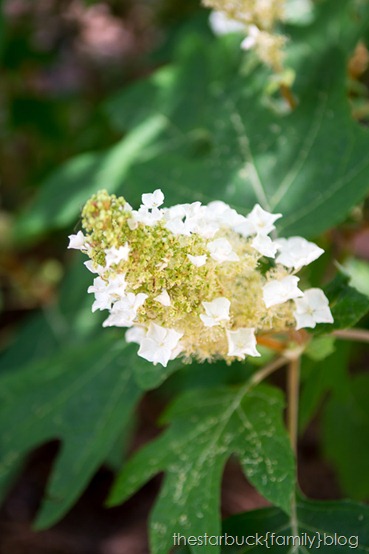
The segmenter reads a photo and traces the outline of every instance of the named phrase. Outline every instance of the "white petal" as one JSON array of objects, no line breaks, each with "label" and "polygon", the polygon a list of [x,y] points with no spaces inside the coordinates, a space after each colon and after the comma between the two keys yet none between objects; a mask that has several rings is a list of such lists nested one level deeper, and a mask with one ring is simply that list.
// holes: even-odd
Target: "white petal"
[{"label": "white petal", "polygon": [[182,221],[182,219],[178,217],[179,218],[175,218],[171,219],[165,223],[165,227],[171,232],[175,235],[185,235],[189,236],[191,233],[186,222]]},{"label": "white petal", "polygon": [[206,315],[202,314],[201,313],[200,317],[203,322],[205,326],[210,327],[217,325],[224,321],[228,321],[230,318],[229,314],[230,306],[230,302],[227,298],[223,297],[219,297],[210,302],[201,302],[205,309]]},{"label": "white petal", "polygon": [[130,247],[127,242],[125,245],[118,248],[114,247],[105,250],[106,266],[108,268],[113,264],[117,264],[121,261],[127,261],[129,256]]},{"label": "white petal", "polygon": [[280,255],[279,253],[275,261],[289,268],[293,268],[297,269],[309,264],[321,256],[325,251],[315,244],[301,237],[292,237],[288,239],[278,239],[276,242]]},{"label": "white petal", "polygon": [[107,290],[108,290],[110,294],[115,295],[119,297],[124,297],[127,284],[125,278],[125,274],[117,274],[117,275],[110,277],[108,281],[108,285]]},{"label": "white petal", "polygon": [[139,308],[145,301],[148,295],[142,293],[136,294],[129,292],[119,300],[115,302],[111,310],[111,314],[103,324],[104,327],[109,326],[128,327],[133,325],[135,319]]},{"label": "white petal", "polygon": [[134,214],[134,220],[145,225],[150,226],[155,226],[158,222],[162,220],[163,216],[163,212],[154,206],[150,211],[146,206],[141,206],[139,210]]},{"label": "white petal", "polygon": [[96,312],[94,311],[99,310],[111,309],[112,303],[113,301],[110,294],[102,292],[98,292],[96,293],[95,294],[95,300],[92,306],[92,312]]},{"label": "white petal", "polygon": [[306,290],[304,294],[304,298],[308,301],[309,306],[315,309],[320,309],[323,307],[329,306],[329,301],[328,299],[322,290],[318,288],[313,288]]},{"label": "white petal", "polygon": [[208,213],[207,216],[210,220],[214,220],[222,225],[233,229],[244,222],[246,218],[242,215],[232,208],[227,204],[221,201],[213,201],[208,204],[206,208]]},{"label": "white petal", "polygon": [[243,359],[247,355],[255,356],[256,357],[261,355],[256,349],[257,342],[255,335],[255,328],[240,328],[240,329],[233,331],[226,330],[227,340],[228,338],[228,351],[227,356],[233,356],[238,357]]},{"label": "white petal", "polygon": [[99,276],[94,279],[93,284],[87,290],[88,293],[93,293],[106,291],[108,286],[108,282],[103,279]]},{"label": "white petal", "polygon": [[106,270],[105,269],[102,265],[96,264],[93,260],[89,260],[85,262],[84,263],[84,264],[89,271],[96,274],[96,273],[100,275],[102,273]]},{"label": "white petal", "polygon": [[271,306],[286,302],[288,300],[296,298],[303,296],[303,292],[299,289],[297,285],[299,278],[295,276],[288,276],[280,280],[273,280],[264,285],[263,290],[263,294],[264,302],[267,308],[271,307]]},{"label": "white petal", "polygon": [[230,243],[226,238],[220,238],[208,243],[207,247],[209,251],[212,258],[216,261],[220,262],[220,263],[228,261],[239,261],[238,255],[234,252]]},{"label": "white petal", "polygon": [[256,44],[256,40],[255,37],[248,36],[242,41],[240,47],[244,50],[248,50],[252,49],[255,45]]},{"label": "white petal", "polygon": [[117,312],[115,313],[111,313],[107,319],[103,323],[103,327],[110,327],[114,326],[119,327],[129,327],[133,324],[136,314],[127,312]]},{"label": "white petal", "polygon": [[332,324],[334,321],[330,308],[328,306],[315,310],[314,313],[315,321],[318,323],[328,323]]},{"label": "white petal", "polygon": [[295,300],[296,309],[294,314],[297,324],[296,329],[307,327],[314,328],[317,323],[333,323],[333,318],[329,307],[329,303],[327,298],[322,290],[317,288],[313,288],[306,290],[303,297]]},{"label": "white petal", "polygon": [[153,298],[164,306],[168,306],[167,307],[171,305],[171,300],[169,295],[166,289],[163,289],[163,291],[157,297]]},{"label": "white petal", "polygon": [[275,243],[271,239],[268,235],[257,234],[254,238],[251,243],[252,247],[264,256],[274,258],[277,251],[277,247]]},{"label": "white petal", "polygon": [[274,222],[282,216],[282,214],[273,214],[268,212],[261,208],[260,204],[256,204],[246,219],[249,226],[248,230],[249,234],[261,234],[266,235],[276,228],[275,227]]},{"label": "white petal", "polygon": [[69,236],[69,243],[68,248],[71,249],[75,249],[82,250],[86,249],[86,238],[80,230],[77,234]]},{"label": "white petal", "polygon": [[163,192],[159,189],[156,189],[153,193],[149,193],[145,194],[142,195],[142,202],[145,207],[150,208],[156,208],[162,205],[164,201],[164,196]]},{"label": "white petal", "polygon": [[195,266],[200,267],[206,264],[207,259],[207,255],[191,256],[193,255],[187,254],[188,259],[192,262]]},{"label": "white petal", "polygon": [[221,11],[212,11],[209,17],[209,23],[212,30],[214,34],[219,36],[232,33],[245,31],[245,25],[235,20],[229,18]]},{"label": "white petal", "polygon": [[138,355],[151,362],[155,365],[159,363],[165,367],[167,366],[167,364],[171,357],[172,350],[163,346],[158,349],[157,342],[152,339],[146,337],[141,340],[139,351],[138,349]]},{"label": "white petal", "polygon": [[241,46],[242,49],[246,50],[250,49],[254,47],[257,41],[258,36],[260,33],[260,31],[258,27],[254,25],[250,25],[248,28],[248,36],[242,41]]},{"label": "white petal", "polygon": [[166,367],[167,363],[174,355],[178,355],[178,346],[180,339],[183,335],[183,333],[179,333],[172,329],[165,328],[153,323],[151,323],[145,337],[141,341],[138,355],[154,363],[154,364],[159,363]]},{"label": "white petal", "polygon": [[298,330],[304,328],[315,328],[316,324],[316,322],[313,316],[308,313],[303,313],[299,314],[295,311],[294,315],[297,324],[295,328]]}]

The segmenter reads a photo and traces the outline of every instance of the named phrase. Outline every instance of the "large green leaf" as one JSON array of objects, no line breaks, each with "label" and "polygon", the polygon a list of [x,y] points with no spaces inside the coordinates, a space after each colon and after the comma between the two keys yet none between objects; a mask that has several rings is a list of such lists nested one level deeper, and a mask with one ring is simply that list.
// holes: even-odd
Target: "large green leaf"
[{"label": "large green leaf", "polygon": [[[121,502],[132,494],[156,473],[166,471],[166,477],[157,502],[151,516],[151,544],[153,554],[165,554],[173,544],[172,536],[174,532],[197,535],[202,533],[219,534],[220,528],[219,512],[221,475],[225,462],[232,453],[237,455],[248,478],[266,498],[289,512],[294,486],[294,461],[288,438],[282,422],[283,401],[280,392],[263,384],[252,390],[247,385],[239,389],[224,388],[219,390],[195,391],[184,394],[168,411],[164,421],[170,424],[169,428],[157,439],[140,450],[124,467],[110,495],[109,504],[114,505]],[[202,547],[198,552],[218,552],[218,549]]]},{"label": "large green leaf", "polygon": [[323,414],[323,448],[328,458],[332,463],[337,471],[343,491],[356,499],[365,500],[369,499],[369,476],[368,472],[369,462],[369,408],[368,403],[369,375],[360,375],[353,378],[344,391],[331,397]]},{"label": "large green leaf", "polygon": [[[153,183],[161,185],[170,202],[198,199],[206,202],[218,198],[228,202],[241,211],[252,207],[256,201],[267,209],[285,215],[277,227],[284,233],[313,236],[338,223],[346,217],[349,209],[363,198],[369,189],[369,163],[366,155],[369,145],[369,133],[352,120],[346,97],[344,58],[337,49],[324,55],[320,65],[308,74],[309,80],[301,93],[297,110],[285,116],[274,112],[262,102],[262,87],[254,87],[260,78],[260,69],[246,75],[240,72],[226,79],[212,78],[198,100],[202,107],[201,113],[193,112],[191,105],[184,103],[178,113],[166,114],[172,125],[187,135],[187,142],[132,168],[126,184],[139,191]],[[197,69],[199,65],[209,66],[208,51],[203,52],[197,47],[192,59],[187,60],[189,82],[196,81],[202,77]],[[186,124],[180,124],[184,111],[187,115]]]},{"label": "large green leaf", "polygon": [[[179,51],[175,67],[166,69],[121,96],[109,105],[111,116],[121,128],[129,131],[128,136],[106,154],[86,155],[71,161],[44,184],[34,204],[19,222],[18,231],[23,237],[43,232],[48,228],[65,226],[75,219],[82,204],[97,188],[107,187],[111,192],[123,193],[132,204],[138,204],[142,192],[161,187],[165,193],[169,204],[197,200],[206,202],[216,199],[225,200],[241,211],[246,211],[258,202],[268,209],[281,212],[284,216],[278,227],[285,234],[316,235],[343,220],[352,206],[360,202],[369,190],[368,131],[352,120],[346,92],[346,55],[340,48],[300,53],[296,57],[309,57],[302,79],[297,78],[298,108],[289,114],[277,112],[264,99],[268,74],[261,66],[251,68],[246,54],[242,55],[235,41],[229,38],[208,40],[190,36]],[[134,95],[149,99],[146,105],[134,107]],[[309,32],[314,33],[314,24]]]},{"label": "large green leaf", "polygon": [[132,375],[130,355],[136,356],[129,347],[107,333],[103,337],[82,348],[66,349],[49,358],[2,378],[0,382],[0,493],[6,492],[15,464],[19,464],[29,450],[49,440],[57,439],[61,440],[61,447],[53,469],[42,506],[37,519],[37,527],[42,528],[53,523],[67,511],[83,490],[100,464],[105,460],[120,435],[122,440],[140,393]]},{"label": "large green leaf", "polygon": [[[223,547],[222,552],[242,554],[256,550],[265,554],[272,549],[282,554],[292,553],[301,554],[316,550],[320,552],[338,554],[347,554],[352,551],[367,552],[369,547],[369,507],[364,505],[348,501],[321,502],[302,499],[297,502],[296,520],[292,521],[286,514],[275,508],[270,508],[243,513],[232,517],[225,521],[223,532],[229,535],[229,546]],[[251,543],[255,541],[257,535],[259,543],[255,546],[242,546],[243,537],[250,537],[247,542]],[[231,546],[232,538],[238,538],[239,546]],[[301,542],[296,539],[296,549],[291,537],[298,537]]]}]

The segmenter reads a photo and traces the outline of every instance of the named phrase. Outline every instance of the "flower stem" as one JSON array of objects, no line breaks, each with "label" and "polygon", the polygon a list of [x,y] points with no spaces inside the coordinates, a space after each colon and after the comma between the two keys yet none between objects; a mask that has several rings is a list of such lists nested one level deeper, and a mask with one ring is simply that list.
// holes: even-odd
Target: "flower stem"
[{"label": "flower stem", "polygon": [[269,364],[254,374],[247,383],[252,386],[258,384],[275,371],[286,364],[288,360],[284,357],[279,357],[274,360]]},{"label": "flower stem", "polygon": [[369,331],[362,329],[353,328],[353,329],[336,330],[332,334],[339,339],[356,341],[361,342],[369,342]]},{"label": "flower stem", "polygon": [[287,417],[288,423],[288,427],[292,448],[296,455],[297,452],[298,422],[299,385],[300,371],[300,357],[294,357],[289,361],[287,377],[288,407]]}]

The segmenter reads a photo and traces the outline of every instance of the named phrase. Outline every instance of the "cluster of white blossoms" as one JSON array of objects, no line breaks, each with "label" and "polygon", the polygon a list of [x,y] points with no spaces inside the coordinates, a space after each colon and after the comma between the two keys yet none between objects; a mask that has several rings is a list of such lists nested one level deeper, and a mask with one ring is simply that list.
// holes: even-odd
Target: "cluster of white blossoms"
[{"label": "cluster of white blossoms", "polygon": [[286,36],[275,33],[275,27],[277,23],[283,20],[285,16],[286,0],[202,0],[205,6],[213,9],[210,16],[210,25],[214,33],[220,35],[237,32],[247,35],[241,44],[241,48],[245,50],[254,49],[260,60],[277,72],[282,72],[283,48],[286,42]]},{"label": "cluster of white blossoms", "polygon": [[142,206],[136,211],[122,198],[100,191],[88,201],[83,210],[83,224],[86,234],[81,231],[70,237],[69,248],[79,249],[90,257],[85,266],[97,276],[87,291],[95,295],[91,311],[107,310],[109,314],[103,325],[129,328],[126,334],[126,341],[139,343],[138,355],[151,362],[165,366],[171,360],[180,356],[188,359],[209,360],[222,358],[229,362],[249,356],[259,356],[256,338],[272,332],[281,332],[333,322],[327,299],[322,290],[313,288],[303,292],[299,287],[298,270],[317,259],[324,251],[318,246],[300,237],[274,240],[269,236],[281,214],[270,214],[257,204],[247,216],[243,216],[222,201],[215,201],[205,206],[198,202],[163,208],[164,196],[160,189],[151,194],[142,194]]}]

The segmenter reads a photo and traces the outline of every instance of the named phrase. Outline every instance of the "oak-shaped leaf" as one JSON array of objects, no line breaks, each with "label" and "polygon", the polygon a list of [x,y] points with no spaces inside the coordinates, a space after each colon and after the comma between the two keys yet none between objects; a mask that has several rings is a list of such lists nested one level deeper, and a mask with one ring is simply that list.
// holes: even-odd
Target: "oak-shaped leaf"
[{"label": "oak-shaped leaf", "polygon": [[14,475],[14,468],[19,469],[27,454],[34,448],[48,441],[57,439],[62,442],[53,467],[43,502],[36,521],[36,528],[43,528],[52,524],[65,514],[86,487],[96,470],[106,459],[117,440],[124,441],[124,436],[141,393],[132,375],[130,355],[137,357],[130,346],[108,333],[90,344],[66,349],[14,372],[8,372],[0,379],[0,495],[5,494]]},{"label": "oak-shaped leaf", "polygon": [[[128,461],[113,488],[108,503],[115,505],[125,500],[158,472],[164,471],[166,475],[157,501],[150,518],[150,540],[152,554],[165,554],[173,545],[173,534],[177,532],[194,535],[205,533],[219,534],[221,528],[220,515],[220,484],[223,468],[228,458],[233,454],[237,456],[248,479],[266,498],[288,513],[295,483],[294,461],[288,437],[282,422],[283,402],[281,392],[264,384],[252,389],[246,385],[241,388],[222,388],[215,390],[198,390],[186,392],[171,406],[165,415],[164,421],[169,426],[158,438],[141,449]],[[203,547],[196,551],[217,553],[217,548]]]}]

